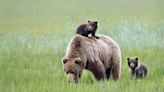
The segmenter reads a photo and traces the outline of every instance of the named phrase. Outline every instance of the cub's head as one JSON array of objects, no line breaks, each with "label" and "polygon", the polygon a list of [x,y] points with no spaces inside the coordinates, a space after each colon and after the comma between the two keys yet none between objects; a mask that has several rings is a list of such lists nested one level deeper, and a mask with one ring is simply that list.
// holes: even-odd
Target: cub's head
[{"label": "cub's head", "polygon": [[69,83],[70,82],[73,82],[78,83],[80,79],[82,72],[83,68],[84,70],[84,65],[83,61],[79,58],[63,58],[62,62],[64,67],[64,71],[66,74],[68,78]]},{"label": "cub's head", "polygon": [[129,68],[133,70],[138,66],[138,58],[137,57],[135,58],[127,58]]},{"label": "cub's head", "polygon": [[97,24],[99,23],[96,21],[88,21],[88,23],[87,27],[88,31],[96,31],[97,27],[99,26]]}]

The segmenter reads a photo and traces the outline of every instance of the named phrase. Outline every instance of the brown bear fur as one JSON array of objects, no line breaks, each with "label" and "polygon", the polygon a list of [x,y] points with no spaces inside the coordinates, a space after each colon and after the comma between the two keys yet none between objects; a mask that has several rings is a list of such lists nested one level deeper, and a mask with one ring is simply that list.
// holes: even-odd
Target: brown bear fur
[{"label": "brown bear fur", "polygon": [[65,57],[63,59],[64,70],[67,74],[69,78],[69,82],[70,81],[78,82],[81,76],[83,68],[84,69],[86,69],[92,72],[96,79],[99,80],[109,79],[111,74],[114,79],[115,80],[119,79],[121,70],[121,54],[119,46],[117,45],[115,41],[111,39],[111,38],[104,35],[98,35],[99,39],[97,39],[94,37],[89,38],[87,37],[76,34],[71,40],[68,45]]},{"label": "brown bear fur", "polygon": [[146,65],[143,64],[139,62],[138,58],[137,57],[135,58],[127,58],[129,68],[131,69],[131,73],[132,77],[137,78],[142,78],[146,76],[148,72]]}]

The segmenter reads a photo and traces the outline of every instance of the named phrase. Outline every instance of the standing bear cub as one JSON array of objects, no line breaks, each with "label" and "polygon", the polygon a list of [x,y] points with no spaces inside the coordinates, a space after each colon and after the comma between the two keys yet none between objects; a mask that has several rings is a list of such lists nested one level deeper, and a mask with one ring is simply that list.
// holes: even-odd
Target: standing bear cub
[{"label": "standing bear cub", "polygon": [[80,35],[88,37],[89,34],[93,35],[92,36],[97,38],[98,39],[97,35],[96,37],[95,35],[98,25],[97,26],[98,22],[96,21],[88,21],[88,24],[81,24],[77,29],[76,34],[80,34]]},{"label": "standing bear cub", "polygon": [[142,78],[146,76],[148,71],[146,66],[143,64],[139,63],[138,58],[127,58],[129,68],[131,69],[131,75],[136,78]]},{"label": "standing bear cub", "polygon": [[108,79],[112,77],[114,80],[118,80],[120,78],[121,66],[121,54],[120,49],[116,42],[109,37],[102,35],[96,35],[100,38],[98,39],[97,39],[94,37],[89,38],[87,37],[82,36],[78,34],[76,34],[71,40],[68,45],[65,56],[64,57],[62,61],[63,62],[64,70],[69,80],[69,82],[73,82],[78,83],[81,77],[82,73],[83,70],[85,69],[91,71],[96,79],[97,80],[103,80]]}]

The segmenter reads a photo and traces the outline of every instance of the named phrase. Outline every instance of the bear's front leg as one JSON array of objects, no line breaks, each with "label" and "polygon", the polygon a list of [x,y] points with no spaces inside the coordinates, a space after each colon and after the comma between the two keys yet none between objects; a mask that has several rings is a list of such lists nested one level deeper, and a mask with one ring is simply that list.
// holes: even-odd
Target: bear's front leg
[{"label": "bear's front leg", "polygon": [[95,32],[93,32],[92,35],[94,37],[97,39],[99,39],[99,37],[95,35]]},{"label": "bear's front leg", "polygon": [[95,78],[97,79],[95,80],[105,80],[106,78],[106,72],[104,66],[101,61],[94,61],[96,62],[92,62],[89,67],[89,70],[93,73]]}]

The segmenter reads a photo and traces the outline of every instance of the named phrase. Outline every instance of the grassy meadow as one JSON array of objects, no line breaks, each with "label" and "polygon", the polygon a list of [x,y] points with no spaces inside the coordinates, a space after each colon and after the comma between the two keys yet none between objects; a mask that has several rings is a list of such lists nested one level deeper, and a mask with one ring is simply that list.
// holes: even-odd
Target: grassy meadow
[{"label": "grassy meadow", "polygon": [[[164,0],[68,0],[70,1],[64,0],[0,0],[0,92],[164,92]],[[99,82],[96,81],[91,73],[85,70],[82,76],[80,84],[69,84],[63,70],[61,60],[65,53],[65,50],[70,39],[75,33],[77,26],[88,21],[89,20],[97,20],[99,25],[97,33],[107,35],[113,38],[120,46],[122,54],[122,67],[121,78],[117,82],[110,80]],[[141,62],[147,65],[149,72],[146,78],[139,80],[130,80],[130,72],[128,68],[126,58],[136,56],[141,60]]]}]

